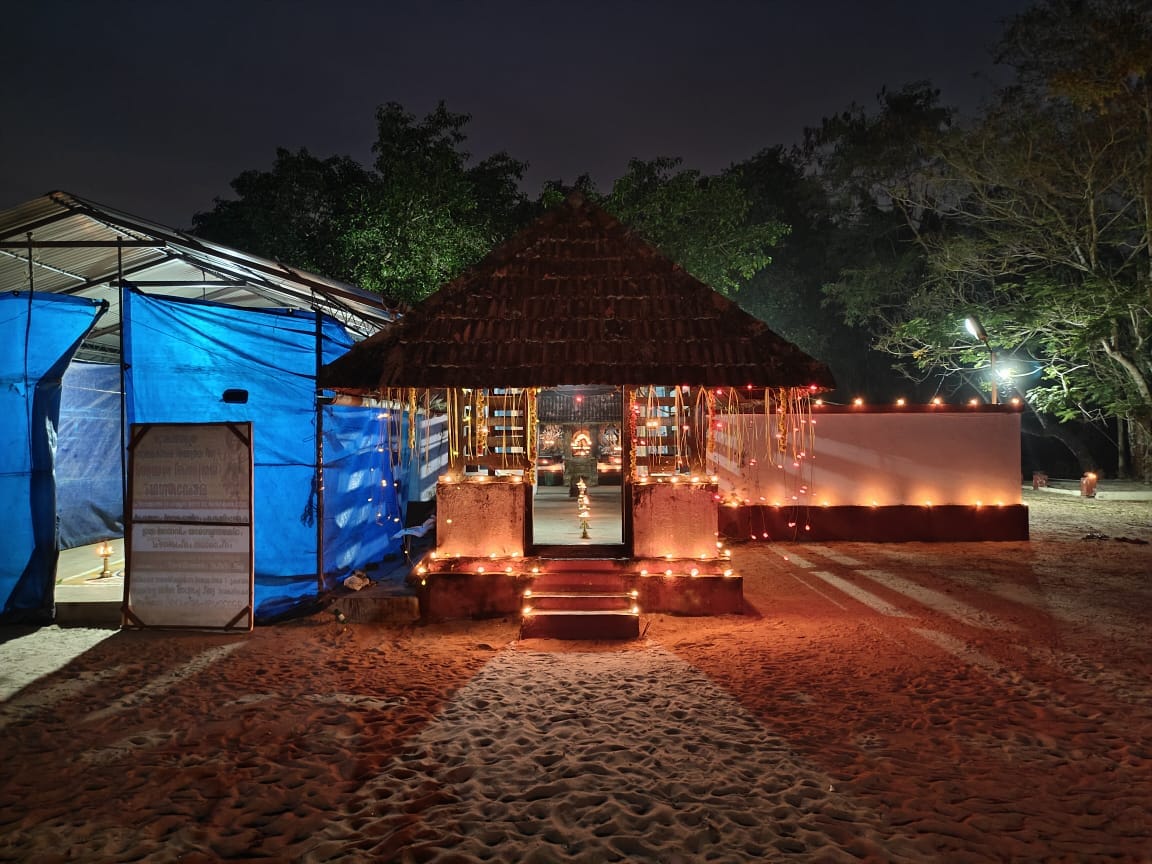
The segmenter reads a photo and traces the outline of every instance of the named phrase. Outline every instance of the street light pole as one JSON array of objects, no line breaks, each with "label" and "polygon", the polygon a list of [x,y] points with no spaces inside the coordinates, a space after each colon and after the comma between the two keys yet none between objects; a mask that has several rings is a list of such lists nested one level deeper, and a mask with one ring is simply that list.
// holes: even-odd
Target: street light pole
[{"label": "street light pole", "polygon": [[990,359],[991,393],[991,404],[995,405],[999,403],[998,394],[998,374],[996,366],[997,359],[995,350],[989,345],[987,345],[989,351]]},{"label": "street light pole", "polygon": [[984,343],[989,352],[990,360],[991,392],[991,404],[998,404],[998,386],[996,365],[997,361],[996,353],[990,343],[989,336],[979,320],[972,314],[965,319],[965,326],[969,333],[980,341]]}]

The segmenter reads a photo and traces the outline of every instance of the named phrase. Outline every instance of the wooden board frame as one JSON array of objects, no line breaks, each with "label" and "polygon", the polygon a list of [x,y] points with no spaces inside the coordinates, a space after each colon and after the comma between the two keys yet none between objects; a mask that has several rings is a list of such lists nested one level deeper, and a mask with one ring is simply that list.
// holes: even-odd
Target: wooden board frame
[{"label": "wooden board frame", "polygon": [[214,423],[133,423],[129,444],[128,497],[125,509],[125,578],[121,625],[128,628],[252,631],[254,624],[253,428],[251,422],[222,422]]}]

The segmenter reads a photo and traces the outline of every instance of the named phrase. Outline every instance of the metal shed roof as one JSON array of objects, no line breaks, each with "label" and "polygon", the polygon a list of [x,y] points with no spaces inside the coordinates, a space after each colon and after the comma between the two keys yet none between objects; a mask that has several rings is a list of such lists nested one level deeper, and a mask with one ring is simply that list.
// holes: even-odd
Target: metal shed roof
[{"label": "metal shed roof", "polygon": [[243,307],[317,309],[341,321],[353,333],[366,338],[397,319],[396,313],[384,306],[382,298],[351,285],[243,252],[88,201],[59,190],[0,213],[0,291],[38,291],[70,294],[108,301],[109,309],[78,355],[87,359],[111,359],[118,355],[120,330],[119,286],[121,278],[125,284],[155,294],[207,300]]}]

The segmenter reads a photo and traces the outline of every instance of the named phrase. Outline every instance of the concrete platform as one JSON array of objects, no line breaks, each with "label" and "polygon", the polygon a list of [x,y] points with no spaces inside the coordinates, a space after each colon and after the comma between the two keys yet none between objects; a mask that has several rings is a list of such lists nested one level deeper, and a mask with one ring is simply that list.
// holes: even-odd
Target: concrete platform
[{"label": "concrete platform", "polygon": [[[1097,481],[1095,499],[1100,500],[1129,501],[1152,501],[1152,485],[1133,481],[1104,479]],[[1055,479],[1049,478],[1046,485],[1038,487],[1035,491],[1048,494],[1066,495],[1079,497],[1081,492],[1079,479]],[[1028,490],[1033,490],[1032,484],[1022,487]]]}]

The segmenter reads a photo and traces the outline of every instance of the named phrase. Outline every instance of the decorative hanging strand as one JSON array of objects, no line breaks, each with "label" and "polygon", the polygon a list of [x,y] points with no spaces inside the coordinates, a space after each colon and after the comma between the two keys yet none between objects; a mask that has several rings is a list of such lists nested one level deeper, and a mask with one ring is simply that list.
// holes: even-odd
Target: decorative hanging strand
[{"label": "decorative hanging strand", "polygon": [[624,391],[624,402],[627,407],[628,443],[626,456],[627,464],[625,468],[628,478],[634,482],[637,478],[637,418],[638,406],[635,401],[636,397],[636,389],[626,387]]},{"label": "decorative hanging strand", "polygon": [[486,391],[482,388],[476,388],[475,393],[475,406],[473,414],[473,425],[476,443],[475,452],[477,459],[483,460],[487,453],[488,428]]},{"label": "decorative hanging strand", "polygon": [[417,394],[416,388],[408,388],[407,398],[408,404],[408,448],[414,463],[417,452],[416,447]]},{"label": "decorative hanging strand", "polygon": [[525,472],[526,481],[531,484],[535,484],[536,480],[537,446],[537,400],[538,392],[537,388],[528,388],[526,398],[525,440],[527,464]]},{"label": "decorative hanging strand", "polygon": [[684,410],[681,387],[677,386],[673,388],[674,397],[673,402],[675,430],[676,470],[678,471],[685,466],[689,467],[689,456],[687,452],[686,439],[683,428]]}]

